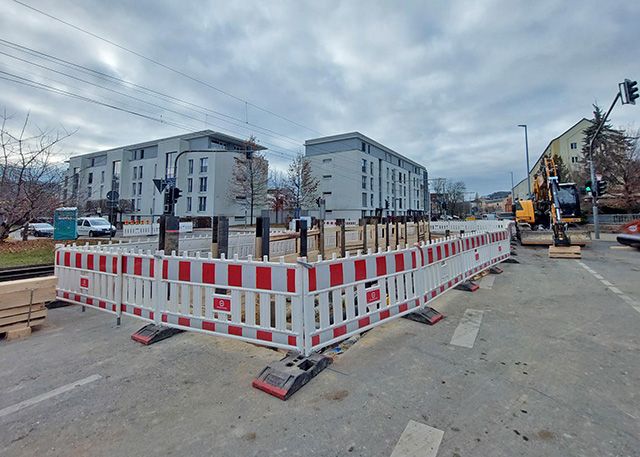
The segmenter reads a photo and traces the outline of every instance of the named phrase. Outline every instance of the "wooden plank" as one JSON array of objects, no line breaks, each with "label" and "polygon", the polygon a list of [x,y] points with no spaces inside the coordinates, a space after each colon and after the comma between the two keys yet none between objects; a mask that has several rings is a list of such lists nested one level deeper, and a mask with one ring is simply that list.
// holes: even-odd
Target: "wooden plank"
[{"label": "wooden plank", "polygon": [[[4,332],[3,327],[8,326],[20,322],[26,322],[29,318],[29,312],[3,318],[0,318],[0,332]],[[31,320],[35,319],[42,318],[46,317],[47,313],[47,309],[40,309],[42,310],[32,311],[31,314]]]},{"label": "wooden plank", "polygon": [[[0,284],[0,310],[21,306],[29,304],[32,299],[34,303],[42,303],[55,300],[55,289],[58,278],[52,277],[33,278],[21,280],[2,282]],[[30,295],[33,289],[33,296]]]},{"label": "wooden plank", "polygon": [[24,328],[20,328],[12,330],[6,332],[5,339],[8,341],[10,341],[26,337],[30,335],[31,333],[31,327],[22,327]]},{"label": "wooden plank", "polygon": [[45,277],[33,278],[10,281],[0,282],[0,293],[8,293],[34,289],[55,287],[57,280],[56,276],[49,276]]},{"label": "wooden plank", "polygon": [[[0,310],[0,318],[2,318],[19,314],[28,313],[29,311],[29,305],[22,306]],[[44,303],[39,303],[32,305],[31,310],[34,311],[44,309],[45,306]]]},{"label": "wooden plank", "polygon": [[[24,328],[27,326],[27,322],[21,322],[19,323],[2,327],[0,327],[0,334],[2,333],[9,332],[13,330]],[[31,320],[29,326],[31,327],[43,324],[46,318],[47,317],[42,317],[40,318]]]},{"label": "wooden plank", "polygon": [[549,246],[548,250],[548,254],[549,258],[562,258],[577,259],[581,258],[581,250],[580,246]]}]

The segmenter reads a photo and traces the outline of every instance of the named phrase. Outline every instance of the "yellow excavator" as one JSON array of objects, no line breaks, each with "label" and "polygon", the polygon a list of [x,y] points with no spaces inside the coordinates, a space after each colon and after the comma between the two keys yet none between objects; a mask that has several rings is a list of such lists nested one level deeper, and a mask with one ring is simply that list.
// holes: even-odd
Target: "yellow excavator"
[{"label": "yellow excavator", "polygon": [[[581,221],[580,196],[575,183],[560,183],[555,163],[552,157],[545,157],[542,170],[534,176],[533,195],[526,199],[521,199],[516,202],[516,219],[518,230],[518,237],[522,245],[552,245],[556,247],[578,246],[587,244],[591,236],[587,231],[575,230],[569,230],[569,224],[576,224]],[[554,251],[560,252],[561,248]],[[575,252],[575,249],[569,251]]]}]

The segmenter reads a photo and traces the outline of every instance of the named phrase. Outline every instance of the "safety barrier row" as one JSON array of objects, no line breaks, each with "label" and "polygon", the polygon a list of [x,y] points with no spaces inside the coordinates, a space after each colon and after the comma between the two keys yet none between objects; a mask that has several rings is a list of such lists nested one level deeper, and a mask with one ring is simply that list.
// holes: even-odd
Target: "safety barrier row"
[{"label": "safety barrier row", "polygon": [[57,297],[62,300],[102,310],[119,316],[126,315],[180,329],[225,336],[268,346],[297,351],[306,355],[430,304],[434,299],[474,274],[508,258],[510,254],[508,231],[469,234],[403,248],[309,263],[302,259],[296,263],[230,259],[215,259],[210,256],[180,256],[121,249],[113,246],[59,246],[56,250]]},{"label": "safety barrier row", "polygon": [[[125,237],[136,236],[155,235],[159,234],[159,223],[148,223],[146,224],[127,224],[123,225],[122,236]],[[193,222],[179,222],[179,233],[188,233],[193,232]]]},{"label": "safety barrier row", "polygon": [[506,229],[514,225],[514,222],[509,220],[476,220],[472,221],[434,221],[430,222],[431,231],[437,233],[445,233],[448,229],[451,233],[463,231],[465,232],[482,231],[490,231]]}]

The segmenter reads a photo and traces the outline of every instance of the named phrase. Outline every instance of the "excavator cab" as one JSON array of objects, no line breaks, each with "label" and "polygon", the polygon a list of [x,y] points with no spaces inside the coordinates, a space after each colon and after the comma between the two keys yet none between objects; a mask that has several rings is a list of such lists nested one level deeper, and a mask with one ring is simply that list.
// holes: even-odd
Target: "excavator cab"
[{"label": "excavator cab", "polygon": [[567,223],[576,223],[580,222],[582,216],[580,206],[580,196],[575,183],[559,183],[557,195],[559,202],[562,220]]}]

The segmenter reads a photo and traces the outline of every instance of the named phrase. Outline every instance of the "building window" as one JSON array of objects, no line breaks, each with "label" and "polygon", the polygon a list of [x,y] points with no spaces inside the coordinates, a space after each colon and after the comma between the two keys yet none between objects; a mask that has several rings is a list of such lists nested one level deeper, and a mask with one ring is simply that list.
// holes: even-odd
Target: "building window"
[{"label": "building window", "polygon": [[114,161],[112,164],[112,176],[119,179],[121,167],[121,162],[119,161]]},{"label": "building window", "polygon": [[143,177],[143,166],[139,166],[139,170],[138,179],[142,179]]},{"label": "building window", "polygon": [[186,206],[187,206],[186,210],[187,212],[191,212],[192,210],[192,197],[187,197],[186,202]]},{"label": "building window", "polygon": [[141,195],[142,193],[142,182],[138,182],[138,195]]},{"label": "building window", "polygon": [[93,174],[91,171],[88,175],[88,184],[92,184],[93,182]]},{"label": "building window", "polygon": [[141,211],[141,199],[138,198],[136,202],[136,209],[137,211]]},{"label": "building window", "polygon": [[133,167],[132,179],[137,179],[137,167]]},{"label": "building window", "polygon": [[178,152],[168,152],[170,153],[166,153],[165,165],[166,177],[168,178],[175,177],[175,173],[174,166],[175,165],[174,160],[177,153]]},{"label": "building window", "polygon": [[332,159],[330,158],[326,159],[323,159],[323,163],[331,163],[332,161]]},{"label": "building window", "polygon": [[193,180],[192,178],[188,178],[187,181],[187,192],[192,192],[193,190]]},{"label": "building window", "polygon": [[366,146],[364,142],[362,142],[361,145],[361,151],[364,152],[366,151]]},{"label": "building window", "polygon": [[136,196],[136,191],[137,187],[136,183],[132,183],[132,195]]},{"label": "building window", "polygon": [[101,181],[99,182],[104,183],[105,179],[105,171],[103,171],[105,170],[101,171]]},{"label": "building window", "polygon": [[203,173],[207,172],[208,170],[208,157],[204,157],[200,159],[200,172]]},{"label": "building window", "polygon": [[92,193],[92,189],[93,188],[89,187],[87,189],[87,199],[91,199]]},{"label": "building window", "polygon": [[189,159],[188,162],[188,174],[193,174],[194,165],[194,161],[193,159]]},{"label": "building window", "polygon": [[579,161],[579,157],[577,156],[572,156],[571,160],[573,164],[574,163],[578,163]]},{"label": "building window", "polygon": [[367,187],[367,178],[366,176],[362,176],[362,189],[366,189]]},{"label": "building window", "polygon": [[362,205],[363,207],[367,207],[367,203],[368,199],[367,195],[369,195],[366,193],[362,193]]},{"label": "building window", "polygon": [[323,179],[331,179],[332,175],[323,175]]},{"label": "building window", "polygon": [[374,207],[374,194],[371,194],[370,197],[370,206],[373,207]]},{"label": "building window", "polygon": [[322,193],[324,194],[322,195],[328,196],[332,195],[332,192],[331,191],[327,191]]},{"label": "building window", "polygon": [[374,161],[370,162],[370,174],[373,175],[374,175],[374,162],[372,162]]},{"label": "building window", "polygon": [[573,150],[577,149],[577,143],[575,142],[573,142],[570,144],[570,148]]},{"label": "building window", "polygon": [[370,179],[370,190],[373,190],[374,188],[374,179],[372,176]]},{"label": "building window", "polygon": [[199,191],[202,192],[206,192],[207,190],[207,177],[200,177],[199,180]]},{"label": "building window", "polygon": [[369,155],[371,152],[371,145],[367,145],[367,151]]},{"label": "building window", "polygon": [[367,161],[366,159],[362,159],[362,166],[361,168],[363,173],[366,173],[367,171]]},{"label": "building window", "polygon": [[141,149],[140,152],[140,159],[144,159],[144,151],[145,153],[144,149]]},{"label": "building window", "polygon": [[206,197],[198,197],[198,210],[199,212],[203,212],[206,211]]}]

